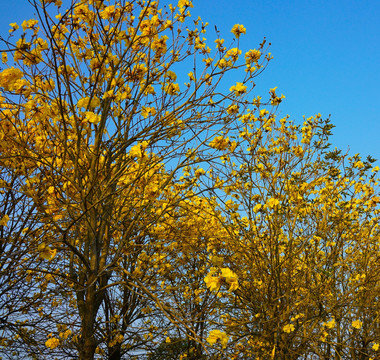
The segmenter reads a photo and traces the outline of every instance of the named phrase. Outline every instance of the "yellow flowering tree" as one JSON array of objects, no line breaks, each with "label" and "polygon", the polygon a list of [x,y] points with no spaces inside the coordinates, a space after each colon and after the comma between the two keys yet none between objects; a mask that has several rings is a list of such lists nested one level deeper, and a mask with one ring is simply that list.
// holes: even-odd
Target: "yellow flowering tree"
[{"label": "yellow flowering tree", "polygon": [[[370,156],[365,162],[357,155],[350,158],[339,151],[330,149],[328,139],[332,125],[318,115],[305,119],[303,125],[296,125],[287,118],[277,119],[276,112],[254,101],[254,107],[237,117],[243,126],[239,134],[234,134],[237,144],[232,152],[222,145],[215,146],[220,152],[220,164],[215,162],[212,171],[215,187],[219,187],[220,219],[229,235],[228,241],[222,239],[215,255],[224,258],[223,267],[216,269],[204,279],[211,291],[218,291],[225,281],[222,272],[226,266],[237,279],[238,285],[223,294],[221,302],[225,313],[218,325],[230,336],[229,352],[238,358],[297,359],[315,356],[319,358],[357,358],[374,355],[373,346],[379,337],[378,319],[379,269],[378,265],[379,235],[379,203],[378,170]],[[277,104],[278,99],[275,89],[271,88],[269,102]]]},{"label": "yellow flowering tree", "polygon": [[[234,41],[228,47],[218,33],[212,47],[205,37],[208,25],[200,19],[189,22],[192,1],[184,0],[162,7],[158,1],[31,0],[37,18],[10,24],[9,38],[2,41],[3,69],[0,73],[0,227],[1,235],[0,274],[0,353],[20,358],[96,359],[120,360],[124,358],[235,359],[374,358],[379,348],[379,194],[377,169],[357,155],[350,158],[327,145],[332,125],[319,115],[305,119],[301,126],[277,115],[277,108],[284,98],[272,87],[267,98],[250,96],[256,78],[271,59],[264,41],[255,48],[243,53],[238,40],[247,30],[238,23],[231,30]],[[223,89],[225,75],[232,72],[237,79]]]},{"label": "yellow flowering tree", "polygon": [[[185,26],[193,3],[182,0],[161,9],[157,1],[73,1],[69,3],[52,0],[31,2],[37,18],[11,24],[8,39],[2,42],[3,70],[0,74],[1,124],[1,167],[11,174],[20,174],[21,184],[17,191],[33,209],[30,216],[39,232],[34,235],[27,231],[17,246],[25,246],[28,256],[36,256],[39,261],[25,267],[15,264],[36,289],[27,289],[25,296],[41,296],[40,306],[35,309],[26,306],[23,310],[23,332],[28,332],[28,338],[16,331],[9,343],[0,343],[8,350],[12,344],[31,356],[77,357],[82,360],[98,356],[119,359],[127,353],[148,352],[162,340],[165,330],[156,325],[165,323],[184,330],[194,343],[200,343],[206,336],[194,330],[184,313],[168,311],[160,286],[163,281],[170,281],[169,270],[176,262],[175,255],[184,249],[190,253],[194,239],[175,238],[165,225],[172,214],[179,216],[178,209],[188,206],[183,201],[195,201],[206,189],[198,186],[206,170],[193,167],[218,157],[214,149],[234,147],[225,137],[246,96],[254,85],[249,81],[267,65],[270,56],[265,54],[264,43],[244,56],[238,47],[226,48],[222,38],[216,38],[216,49],[211,49],[203,36],[208,26],[198,18],[192,27]],[[225,73],[240,70],[240,81],[227,93],[218,88]],[[227,268],[222,275],[231,290],[238,284]],[[189,65],[192,72],[185,79],[177,64]],[[29,215],[21,209],[13,215],[25,222]],[[232,33],[238,37],[246,31],[240,24]],[[200,287],[207,288],[199,271]],[[189,268],[177,275],[191,274]],[[176,298],[172,296],[167,300],[173,304]],[[186,287],[184,280],[178,279],[178,283]],[[193,65],[193,56],[200,60]],[[32,326],[38,320],[40,327]],[[197,297],[193,304],[200,305]],[[200,260],[206,255],[197,254]]]}]

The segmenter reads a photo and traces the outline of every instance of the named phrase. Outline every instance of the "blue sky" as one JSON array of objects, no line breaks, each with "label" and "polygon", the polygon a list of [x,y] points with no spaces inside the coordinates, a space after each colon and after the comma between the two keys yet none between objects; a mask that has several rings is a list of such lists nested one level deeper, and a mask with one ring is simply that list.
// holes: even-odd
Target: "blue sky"
[{"label": "blue sky", "polygon": [[[281,115],[289,114],[295,121],[302,121],[302,115],[310,116],[320,112],[325,117],[331,114],[332,123],[336,126],[332,140],[333,145],[345,151],[350,150],[350,154],[360,153],[364,156],[369,155],[380,159],[380,25],[380,0],[319,0],[294,0],[290,1],[278,0],[242,0],[238,1],[224,0],[194,0],[193,18],[199,16],[210,23],[209,32],[210,43],[215,38],[214,25],[218,27],[222,35],[232,36],[229,32],[234,24],[244,24],[247,29],[247,34],[241,38],[240,44],[243,50],[257,47],[265,36],[271,44],[271,52],[274,58],[261,76],[257,78],[257,95],[266,95],[269,89],[277,85],[279,93],[283,93],[286,97],[280,108]],[[1,9],[0,18],[0,34],[5,36],[9,28],[8,24],[15,21],[19,23],[24,19],[33,17],[32,9],[26,0],[9,1],[0,0]]]},{"label": "blue sky", "polygon": [[321,1],[299,0],[286,1],[282,0],[242,0],[238,1],[224,0],[194,1],[195,6],[192,12],[210,23],[210,31],[216,25],[222,34],[229,32],[235,23],[244,24],[248,32],[240,41],[241,47],[245,49],[257,47],[264,37],[271,43],[271,52],[274,57],[265,71],[256,81],[259,94],[266,95],[267,89],[278,85],[278,91],[287,97],[280,107],[281,114],[288,114],[297,121],[302,121],[302,115],[310,116],[320,112],[325,117],[330,114],[334,125],[332,141],[333,145],[345,151],[350,150],[350,154],[360,153],[364,156],[371,155],[380,160],[380,1],[374,0],[339,0]]}]

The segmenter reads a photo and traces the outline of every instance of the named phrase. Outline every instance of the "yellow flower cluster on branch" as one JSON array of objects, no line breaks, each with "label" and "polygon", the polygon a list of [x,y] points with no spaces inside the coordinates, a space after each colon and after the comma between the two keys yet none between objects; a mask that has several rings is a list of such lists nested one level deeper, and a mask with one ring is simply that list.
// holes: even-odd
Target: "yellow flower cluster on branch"
[{"label": "yellow flower cluster on branch", "polygon": [[218,343],[220,343],[223,349],[227,347],[227,345],[229,338],[226,333],[223,332],[219,330],[211,330],[208,337],[207,336],[207,341],[210,345],[214,345]]},{"label": "yellow flower cluster on branch", "polygon": [[236,36],[234,37],[239,38],[241,34],[246,34],[246,29],[243,25],[237,24],[235,24],[231,30],[231,32]]},{"label": "yellow flower cluster on branch", "polygon": [[237,275],[232,271],[228,268],[220,268],[220,272],[215,268],[211,268],[209,273],[204,279],[207,287],[212,291],[219,291],[220,287],[225,283],[230,286],[229,287],[228,291],[233,291],[237,290],[239,286],[238,279]]}]

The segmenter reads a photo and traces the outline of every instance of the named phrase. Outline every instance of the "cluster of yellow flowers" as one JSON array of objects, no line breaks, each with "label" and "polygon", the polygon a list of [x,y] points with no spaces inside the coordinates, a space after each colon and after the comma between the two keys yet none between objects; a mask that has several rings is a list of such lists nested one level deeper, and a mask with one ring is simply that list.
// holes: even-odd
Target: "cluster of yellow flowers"
[{"label": "cluster of yellow flowers", "polygon": [[227,334],[226,333],[219,330],[214,330],[210,331],[207,341],[210,345],[214,345],[218,343],[220,343],[222,347],[222,348],[226,348],[229,338]]},{"label": "cluster of yellow flowers", "polygon": [[238,83],[230,88],[230,92],[235,92],[235,96],[239,96],[245,94],[247,90],[247,86],[240,82],[238,82]]},{"label": "cluster of yellow flowers", "polygon": [[60,342],[60,340],[56,338],[50,338],[45,342],[45,346],[51,349],[54,349],[59,346]]},{"label": "cluster of yellow flowers", "polygon": [[233,271],[228,268],[222,268],[219,270],[216,268],[211,268],[209,273],[204,279],[207,287],[212,291],[219,291],[220,287],[225,283],[229,286],[229,291],[233,291],[237,290],[239,286],[238,279],[237,275]]}]

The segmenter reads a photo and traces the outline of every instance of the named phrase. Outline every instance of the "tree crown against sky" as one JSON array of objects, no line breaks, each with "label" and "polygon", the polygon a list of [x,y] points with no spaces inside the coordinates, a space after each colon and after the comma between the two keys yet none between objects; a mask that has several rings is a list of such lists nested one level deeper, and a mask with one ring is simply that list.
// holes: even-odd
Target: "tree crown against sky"
[{"label": "tree crown against sky", "polygon": [[[371,158],[350,157],[331,149],[328,142],[332,124],[317,113],[298,124],[276,114],[284,97],[271,88],[266,97],[253,95],[256,80],[271,59],[265,40],[254,49],[242,51],[238,43],[247,30],[239,23],[230,30],[234,39],[229,45],[218,32],[213,43],[206,41],[207,23],[190,17],[192,3],[188,0],[165,6],[155,1],[106,2],[94,1],[32,1],[37,17],[11,26],[8,39],[2,41],[0,166],[1,184],[1,254],[0,258],[1,348],[3,357],[39,359],[43,357],[91,359],[98,358],[197,359],[302,358],[354,358],[375,356],[379,346],[379,288],[378,171]],[[224,80],[230,74],[237,80],[226,90]]]}]

